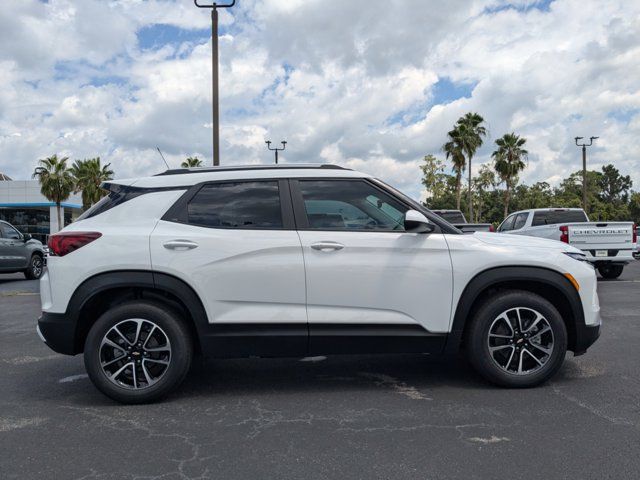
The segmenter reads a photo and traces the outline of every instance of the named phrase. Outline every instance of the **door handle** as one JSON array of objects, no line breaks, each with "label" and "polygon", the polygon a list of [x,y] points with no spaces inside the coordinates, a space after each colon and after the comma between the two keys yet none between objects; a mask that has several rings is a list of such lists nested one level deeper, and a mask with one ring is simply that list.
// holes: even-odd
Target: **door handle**
[{"label": "door handle", "polygon": [[326,241],[322,242],[318,242],[310,245],[313,250],[323,251],[335,251],[343,249],[345,245],[335,242]]},{"label": "door handle", "polygon": [[187,240],[172,240],[166,242],[163,244],[164,248],[172,250],[176,250],[180,251],[193,249],[198,247],[198,244],[195,242]]}]

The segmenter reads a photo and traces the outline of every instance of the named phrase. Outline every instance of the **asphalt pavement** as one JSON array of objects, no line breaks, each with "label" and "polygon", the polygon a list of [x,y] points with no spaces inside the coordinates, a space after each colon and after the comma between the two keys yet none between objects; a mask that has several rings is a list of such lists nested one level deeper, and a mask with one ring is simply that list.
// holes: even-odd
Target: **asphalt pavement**
[{"label": "asphalt pavement", "polygon": [[9,479],[377,479],[638,479],[640,474],[640,262],[633,263],[618,280],[598,282],[604,322],[602,336],[584,357],[567,356],[563,369],[550,383],[532,390],[510,390],[493,387],[478,377],[462,359],[434,359],[424,355],[322,357],[306,359],[266,360],[257,359],[198,362],[180,391],[158,404],[125,407],[103,397],[87,379],[81,357],[58,356],[41,343],[34,330],[39,311],[38,282],[23,280],[21,275],[0,275],[0,479]]}]

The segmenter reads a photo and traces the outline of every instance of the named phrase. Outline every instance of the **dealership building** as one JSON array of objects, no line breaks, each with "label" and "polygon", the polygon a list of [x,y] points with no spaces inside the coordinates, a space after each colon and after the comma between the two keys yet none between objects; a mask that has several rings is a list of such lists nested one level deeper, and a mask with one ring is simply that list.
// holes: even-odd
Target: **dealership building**
[{"label": "dealership building", "polygon": [[[35,180],[20,181],[12,179],[0,172],[0,220],[4,220],[10,223],[23,233],[29,233],[35,238],[44,242],[49,234],[59,231],[57,218],[56,205],[41,194],[39,182]],[[80,194],[72,194],[66,201],[61,204],[65,225],[69,224],[79,216],[82,210],[82,202]]]}]

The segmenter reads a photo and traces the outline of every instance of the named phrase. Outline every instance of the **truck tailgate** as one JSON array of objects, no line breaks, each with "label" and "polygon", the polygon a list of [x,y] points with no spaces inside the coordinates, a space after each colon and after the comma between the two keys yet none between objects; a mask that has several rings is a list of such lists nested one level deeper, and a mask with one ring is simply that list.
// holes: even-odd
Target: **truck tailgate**
[{"label": "truck tailgate", "polygon": [[568,224],[568,236],[569,244],[581,249],[598,250],[612,250],[629,249],[633,248],[633,223],[629,222],[590,222],[584,223]]}]

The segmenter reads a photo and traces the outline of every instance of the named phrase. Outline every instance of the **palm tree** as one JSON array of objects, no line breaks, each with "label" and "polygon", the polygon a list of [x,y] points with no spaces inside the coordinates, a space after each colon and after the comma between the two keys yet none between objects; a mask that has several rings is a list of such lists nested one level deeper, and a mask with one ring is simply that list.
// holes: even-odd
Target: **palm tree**
[{"label": "palm tree", "polygon": [[451,158],[453,166],[453,170],[456,175],[456,208],[460,211],[461,193],[461,185],[462,173],[464,172],[466,165],[464,154],[457,141],[456,141],[458,134],[455,128],[448,133],[449,141],[444,144],[443,147],[447,159]]},{"label": "palm tree", "polygon": [[180,164],[182,168],[201,167],[203,162],[196,157],[188,157],[188,158]]},{"label": "palm tree", "polygon": [[64,227],[62,220],[61,209],[61,203],[67,199],[71,193],[74,187],[73,177],[67,166],[68,157],[59,159],[55,153],[53,156],[39,160],[39,164],[35,169],[32,178],[38,178],[41,188],[41,193],[50,201],[55,202],[57,210],[58,230]]},{"label": "palm tree", "polygon": [[76,160],[70,170],[74,178],[74,193],[82,192],[83,209],[87,209],[102,198],[107,192],[99,186],[104,182],[112,179],[114,172],[108,168],[111,164],[101,165],[100,157],[82,160]]},{"label": "palm tree", "polygon": [[528,151],[522,148],[527,140],[512,132],[503,136],[495,141],[498,148],[493,152],[492,157],[495,159],[494,168],[501,180],[506,184],[504,210],[504,217],[506,218],[509,206],[511,190],[517,182],[518,175],[526,166],[526,160],[528,155]]},{"label": "palm tree", "polygon": [[472,167],[471,169],[472,158],[483,143],[483,138],[487,134],[486,129],[483,125],[484,121],[483,117],[477,113],[472,112],[468,112],[456,122],[457,140],[460,148],[466,156],[469,179],[468,192],[468,214],[470,221],[473,217],[472,186]]}]

